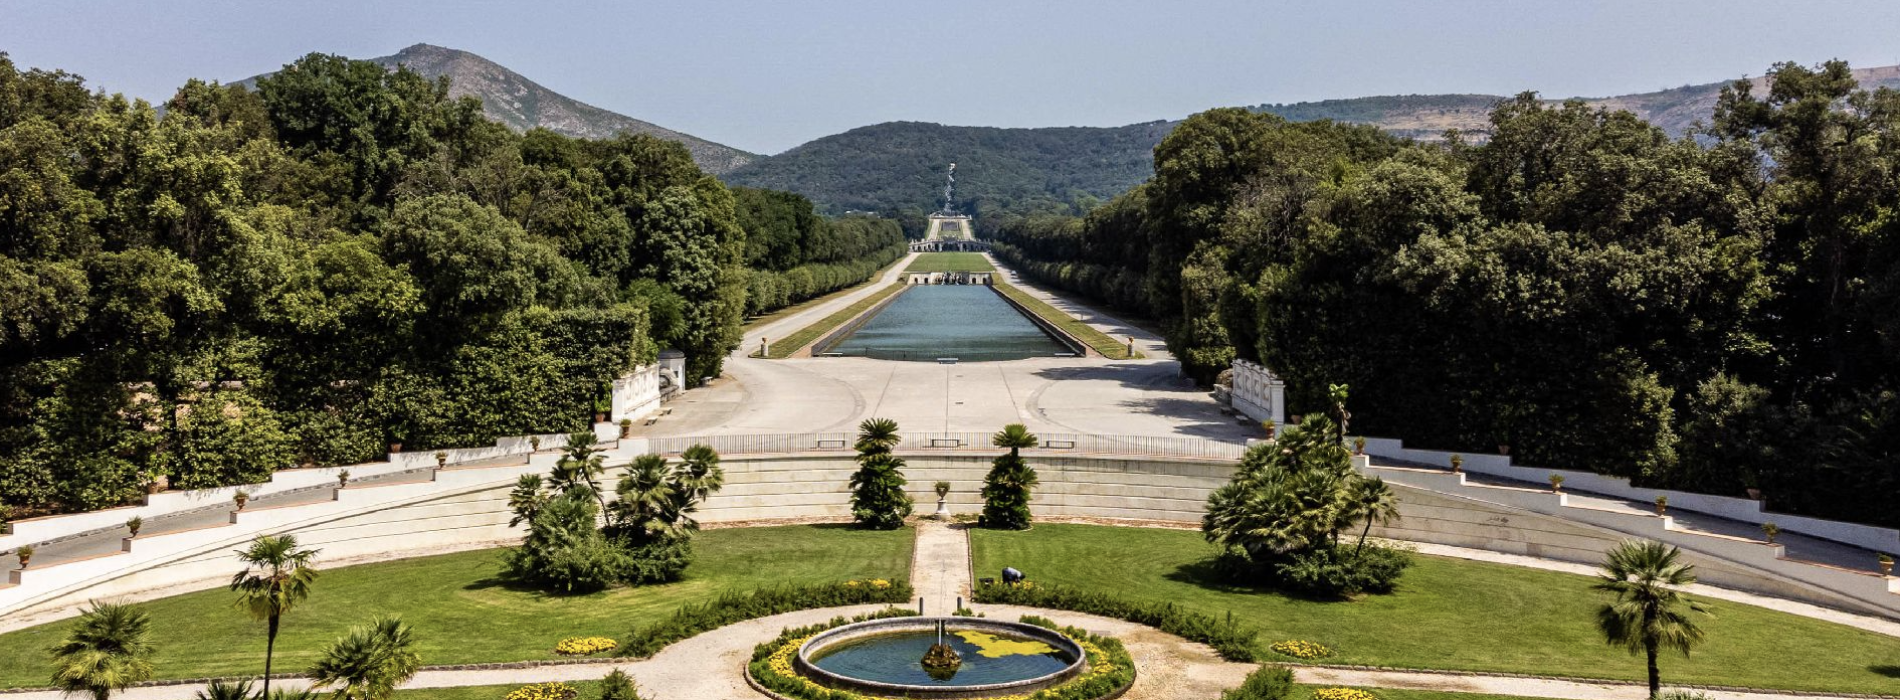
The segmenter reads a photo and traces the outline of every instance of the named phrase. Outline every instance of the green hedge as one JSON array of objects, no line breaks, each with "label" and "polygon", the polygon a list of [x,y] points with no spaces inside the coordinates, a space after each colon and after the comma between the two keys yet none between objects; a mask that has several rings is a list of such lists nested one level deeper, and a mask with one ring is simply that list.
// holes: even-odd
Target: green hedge
[{"label": "green hedge", "polygon": [[1228,690],[1222,694],[1221,700],[1283,700],[1292,692],[1294,685],[1293,673],[1287,667],[1276,665],[1265,665],[1249,674],[1242,685]]},{"label": "green hedge", "polygon": [[1105,616],[1154,627],[1168,633],[1211,646],[1226,660],[1248,662],[1255,660],[1254,644],[1257,632],[1239,624],[1230,615],[1223,619],[1185,610],[1174,604],[1126,600],[1100,591],[1083,591],[1060,586],[1041,586],[1029,582],[1024,584],[978,583],[973,596],[977,602],[1057,609]]},{"label": "green hedge", "polygon": [[708,602],[683,606],[667,619],[631,631],[620,647],[620,656],[646,658],[673,643],[707,631],[742,621],[801,610],[854,605],[908,603],[912,598],[912,589],[907,581],[895,580],[882,589],[865,582],[849,582],[766,588],[745,592],[727,592]]}]

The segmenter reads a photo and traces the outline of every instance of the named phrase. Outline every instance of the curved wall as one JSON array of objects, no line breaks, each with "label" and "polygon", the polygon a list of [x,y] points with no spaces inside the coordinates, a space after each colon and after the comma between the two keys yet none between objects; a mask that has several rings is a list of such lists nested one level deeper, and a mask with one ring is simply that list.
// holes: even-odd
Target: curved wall
[{"label": "curved wall", "polygon": [[[512,472],[504,479],[448,486],[376,508],[294,522],[272,531],[296,533],[304,544],[321,549],[328,565],[431,554],[514,543],[522,533],[508,526],[507,493],[515,481]],[[1225,484],[1233,467],[1224,462],[1181,459],[1060,456],[1025,452],[1041,477],[1031,506],[1039,517],[1127,520],[1198,526],[1209,491]],[[1633,529],[1619,530],[1420,486],[1394,483],[1404,518],[1373,533],[1391,538],[1469,547],[1592,564],[1600,562],[1603,551],[1632,536]],[[848,454],[729,457],[723,460],[727,486],[704,505],[697,518],[710,525],[802,519],[849,518],[847,479],[857,466]],[[235,569],[229,551],[242,542],[221,542],[9,613],[0,631],[61,616],[89,598],[166,593],[222,585]],[[1687,549],[1706,583],[1898,618],[1900,595],[1892,609],[1817,587],[1743,556],[1729,557],[1719,548]],[[989,454],[906,454],[905,474],[920,515],[934,511],[933,482],[951,482],[951,511],[971,514],[980,509],[979,489],[991,463]]]}]

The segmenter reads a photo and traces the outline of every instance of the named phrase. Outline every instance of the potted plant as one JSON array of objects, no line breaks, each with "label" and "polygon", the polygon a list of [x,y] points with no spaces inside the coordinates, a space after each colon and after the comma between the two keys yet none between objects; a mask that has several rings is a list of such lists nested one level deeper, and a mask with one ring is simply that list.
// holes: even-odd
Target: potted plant
[{"label": "potted plant", "polygon": [[1510,455],[1510,445],[1507,443],[1499,443],[1498,448],[1499,455],[1506,456]]},{"label": "potted plant", "polygon": [[240,490],[233,495],[233,501],[237,509],[241,511],[245,508],[251,495],[246,491]]},{"label": "potted plant", "polygon": [[1367,442],[1366,438],[1362,437],[1356,437],[1353,439],[1354,453],[1355,456],[1363,456],[1365,453],[1365,449]]},{"label": "potted plant", "polygon": [[1565,479],[1564,475],[1552,473],[1548,478],[1551,488],[1552,493],[1561,493],[1561,489]]},{"label": "potted plant", "polygon": [[528,439],[532,452],[538,452],[540,447],[541,441],[540,436],[530,436]]},{"label": "potted plant", "polygon": [[620,433],[620,437],[624,439],[631,436],[633,425],[632,419],[628,418],[624,418],[619,421]]},{"label": "potted plant", "polygon": [[402,450],[402,443],[398,442],[391,442],[388,449],[389,453],[400,453]]},{"label": "potted plant", "polygon": [[934,485],[934,489],[938,499],[937,506],[934,516],[940,519],[947,520],[950,516],[946,501],[947,495],[951,488],[951,484],[947,481],[937,481]]},{"label": "potted plant", "polygon": [[445,467],[448,459],[448,453],[445,451],[436,451],[434,455],[437,462],[438,468]]},{"label": "potted plant", "polygon": [[1774,544],[1780,531],[1778,525],[1772,522],[1764,522],[1760,526],[1768,544]]},{"label": "potted plant", "polygon": [[1877,553],[1877,561],[1883,576],[1889,576],[1893,574],[1894,560],[1892,555],[1885,553]]},{"label": "potted plant", "polygon": [[142,529],[143,521],[141,516],[135,516],[127,520],[125,524],[129,532],[129,537],[136,538]]},{"label": "potted plant", "polygon": [[1658,495],[1654,502],[1657,516],[1665,516],[1668,504],[1668,497],[1665,495]]},{"label": "potted plant", "polygon": [[337,476],[339,489],[346,488],[348,485],[351,475],[347,469],[338,471]]},{"label": "potted plant", "polygon": [[15,554],[19,561],[21,570],[27,568],[35,551],[34,547],[30,545],[23,545],[15,549]]},{"label": "potted plant", "polygon": [[1452,473],[1457,474],[1462,472],[1463,457],[1459,454],[1452,454],[1449,459],[1449,463]]},{"label": "potted plant", "polygon": [[1262,426],[1266,433],[1266,439],[1271,440],[1275,439],[1277,426],[1274,420],[1268,420],[1262,421]]}]

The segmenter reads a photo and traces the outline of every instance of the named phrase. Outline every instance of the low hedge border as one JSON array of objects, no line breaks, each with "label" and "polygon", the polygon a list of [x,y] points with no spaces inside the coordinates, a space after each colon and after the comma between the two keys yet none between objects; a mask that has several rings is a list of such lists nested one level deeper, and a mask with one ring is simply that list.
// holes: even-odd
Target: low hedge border
[{"label": "low hedge border", "polygon": [[[909,603],[912,598],[912,588],[905,580],[889,581],[880,579],[873,581],[853,581],[799,586],[764,588],[746,592],[727,592],[710,601],[682,606],[668,619],[632,630],[620,646],[618,657],[646,658],[675,642],[737,622],[802,610],[856,605]],[[871,585],[881,581],[885,586]]]},{"label": "low hedge border", "polygon": [[1237,623],[1230,614],[1225,620],[1185,610],[1172,603],[1134,602],[1096,591],[1086,591],[1060,586],[1039,586],[1031,582],[1013,584],[999,583],[977,584],[972,594],[976,602],[1062,610],[1110,617],[1148,626],[1192,641],[1210,645],[1223,659],[1249,663],[1256,660],[1254,645],[1258,632]]},{"label": "low hedge border", "polygon": [[[914,610],[894,609],[847,619],[840,617],[821,624],[783,630],[775,640],[756,646],[745,673],[748,686],[778,700],[876,700],[860,693],[823,687],[794,673],[787,655],[794,652],[815,634],[846,624],[889,617],[916,616]],[[998,696],[989,700],[1116,700],[1133,685],[1136,673],[1132,658],[1119,640],[1072,627],[1063,627],[1045,618],[1024,615],[1021,622],[1050,629],[1076,640],[1088,658],[1088,671],[1057,686],[1025,694]]]}]

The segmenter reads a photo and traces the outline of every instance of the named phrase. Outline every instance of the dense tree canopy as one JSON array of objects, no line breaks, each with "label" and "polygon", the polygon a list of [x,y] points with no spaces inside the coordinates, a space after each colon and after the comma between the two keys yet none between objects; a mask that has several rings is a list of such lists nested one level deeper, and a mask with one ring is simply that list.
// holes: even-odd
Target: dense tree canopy
[{"label": "dense tree canopy", "polygon": [[1496,104],[1485,143],[1408,144],[1365,129],[1320,122],[1293,124],[1240,110],[1214,110],[1189,118],[1156,148],[1154,179],[1082,217],[1015,218],[996,231],[999,253],[1031,276],[1155,318],[1187,372],[1205,383],[1236,357],[1261,361],[1290,382],[1294,413],[1324,410],[1330,384],[1356,387],[1355,430],[1463,451],[1504,449],[1528,463],[1593,469],[1655,484],[1735,495],[1760,488],[1777,509],[1891,524],[1900,523],[1880,495],[1900,490],[1900,202],[1900,92],[1859,89],[1844,63],[1776,66],[1765,97],[1741,81],[1724,92],[1710,128],[1677,140],[1628,113],[1540,101],[1530,94]]},{"label": "dense tree canopy", "polygon": [[896,222],[866,217],[826,220],[795,194],[730,190],[698,169],[680,144],[637,134],[589,142],[539,130],[517,135],[483,118],[477,102],[448,98],[447,84],[370,63],[312,54],[259,81],[255,90],[192,80],[159,111],[144,103],[88,90],[76,75],[20,68],[0,54],[0,502],[26,514],[121,505],[157,483],[196,487],[261,481],[283,466],[349,463],[374,458],[394,442],[413,450],[478,445],[508,434],[567,432],[586,428],[610,381],[668,345],[686,351],[689,377],[714,376],[739,338],[742,317],[860,281],[904,249]]}]

